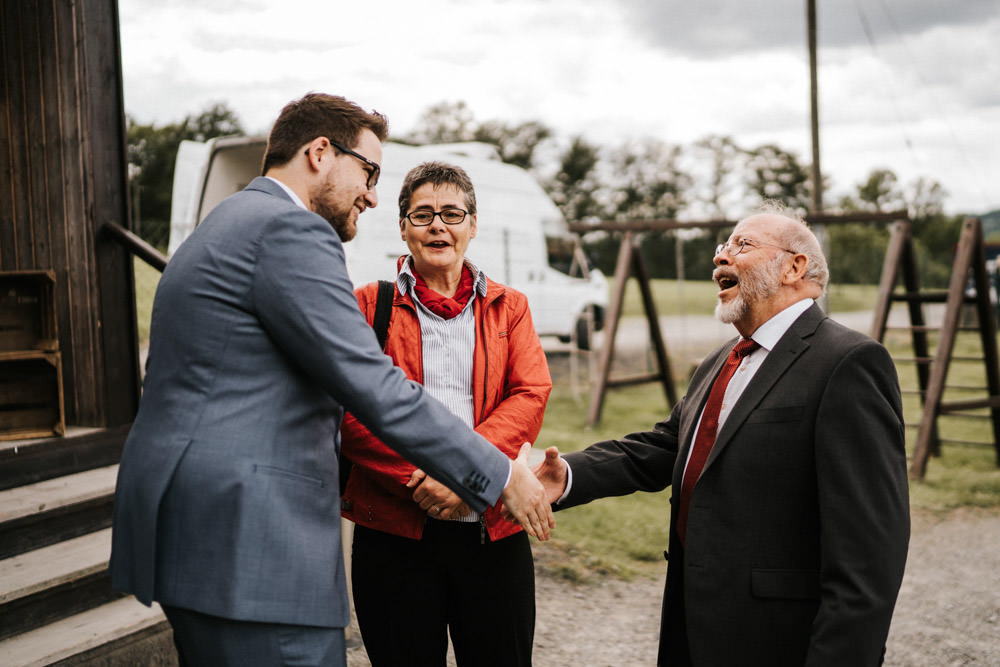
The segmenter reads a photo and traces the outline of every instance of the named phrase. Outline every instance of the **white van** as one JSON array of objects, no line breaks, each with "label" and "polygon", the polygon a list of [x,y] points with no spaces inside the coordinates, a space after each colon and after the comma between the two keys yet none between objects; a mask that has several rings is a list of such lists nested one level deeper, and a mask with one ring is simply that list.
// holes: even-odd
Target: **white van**
[{"label": "white van", "polygon": [[[498,160],[493,146],[476,143],[412,146],[389,142],[384,145],[379,191],[380,205],[360,215],[356,239],[345,245],[346,264],[353,282],[359,286],[375,280],[394,278],[397,257],[408,252],[399,235],[397,197],[405,174],[420,162],[438,160],[458,165],[468,172],[477,193],[478,231],[467,252],[468,258],[494,279],[526,294],[536,329],[541,336],[555,336],[564,341],[575,340],[580,349],[590,349],[592,332],[602,327],[608,296],[607,280],[599,271],[583,269],[588,278],[574,278],[549,266],[546,237],[563,238],[569,237],[563,217],[534,178],[525,170]],[[244,188],[259,172],[267,139],[260,137],[227,137],[203,142],[182,141],[178,152],[173,186],[171,224],[168,254],[172,254],[201,220],[224,198]]]}]

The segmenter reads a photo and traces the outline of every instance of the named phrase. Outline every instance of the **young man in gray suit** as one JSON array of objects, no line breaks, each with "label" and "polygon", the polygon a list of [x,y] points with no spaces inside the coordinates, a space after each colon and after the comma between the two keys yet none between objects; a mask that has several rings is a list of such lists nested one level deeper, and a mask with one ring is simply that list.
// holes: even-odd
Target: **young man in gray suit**
[{"label": "young man in gray suit", "polygon": [[182,665],[346,665],[343,627],[350,621],[341,549],[338,477],[339,426],[345,408],[382,439],[480,511],[501,501],[531,535],[546,539],[554,521],[542,487],[526,466],[527,448],[512,462],[406,378],[379,349],[375,335],[359,311],[341,245],[355,236],[358,215],[375,204],[382,141],[387,137],[386,119],[339,97],[311,93],[285,107],[271,130],[261,176],[219,205],[172,257],[159,283],[153,309],[149,353],[141,403],[122,456],[116,496],[111,567],[113,586],[147,604],[158,600],[171,623]]},{"label": "young man in gray suit", "polygon": [[764,213],[744,219],[716,252],[714,278],[720,289],[717,317],[734,325],[741,337],[722,346],[698,367],[684,396],[667,419],[647,431],[596,444],[561,458],[553,447],[536,470],[559,507],[570,507],[602,497],[671,488],[669,559],[660,636],[659,665],[835,666],[880,664],[906,558],[909,535],[908,493],[900,394],[894,364],[880,344],[827,318],[813,301],[823,293],[829,274],[817,240],[803,223],[770,206]]}]

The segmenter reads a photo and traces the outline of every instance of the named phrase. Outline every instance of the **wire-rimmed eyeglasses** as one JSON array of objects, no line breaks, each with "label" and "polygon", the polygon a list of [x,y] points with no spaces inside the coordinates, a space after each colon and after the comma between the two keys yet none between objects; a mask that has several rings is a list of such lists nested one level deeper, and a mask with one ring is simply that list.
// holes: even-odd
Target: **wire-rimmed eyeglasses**
[{"label": "wire-rimmed eyeglasses", "polygon": [[444,224],[451,225],[458,225],[465,221],[469,212],[458,208],[450,207],[439,211],[434,211],[427,209],[419,209],[411,212],[404,217],[414,226],[427,226],[431,224],[435,216],[439,216]]},{"label": "wire-rimmed eyeglasses", "polygon": [[756,241],[746,238],[741,238],[738,240],[731,240],[718,245],[715,250],[715,256],[725,252],[731,256],[736,256],[745,251],[747,247],[756,248],[763,246],[767,246],[776,248],[792,254],[797,254],[797,252],[782,246],[765,242]]}]

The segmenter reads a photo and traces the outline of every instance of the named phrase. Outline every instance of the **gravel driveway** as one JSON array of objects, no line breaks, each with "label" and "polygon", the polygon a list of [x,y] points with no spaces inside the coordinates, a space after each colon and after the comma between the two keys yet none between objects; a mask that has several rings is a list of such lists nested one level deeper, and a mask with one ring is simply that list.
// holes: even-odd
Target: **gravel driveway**
[{"label": "gravel driveway", "polygon": [[[1000,510],[959,510],[942,517],[921,514],[914,516],[908,563],[889,636],[886,663],[887,667],[953,667],[971,665],[989,667],[1000,666]],[[536,581],[537,616],[533,663],[535,667],[614,667],[653,666],[655,662],[663,578],[640,578],[627,582],[608,576],[581,585],[539,574]],[[349,652],[348,667],[367,667],[369,663],[362,647]],[[536,544],[536,553],[548,547]]]}]

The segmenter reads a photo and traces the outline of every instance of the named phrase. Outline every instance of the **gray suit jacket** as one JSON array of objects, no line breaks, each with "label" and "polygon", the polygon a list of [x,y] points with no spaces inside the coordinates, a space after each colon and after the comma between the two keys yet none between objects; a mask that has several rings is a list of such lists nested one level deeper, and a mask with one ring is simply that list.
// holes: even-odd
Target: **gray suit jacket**
[{"label": "gray suit jacket", "polygon": [[496,502],[509,473],[509,460],[406,378],[379,349],[373,332],[359,311],[339,239],[326,220],[295,205],[275,182],[258,177],[245,190],[220,203],[174,255],[162,276],[154,302],[149,354],[141,404],[123,452],[116,495],[111,566],[113,586],[148,604],[153,601],[232,619],[334,627],[347,625],[349,617],[341,550],[338,474],[339,426],[346,408],[379,437],[481,511]]},{"label": "gray suit jacket", "polygon": [[[668,571],[661,626],[659,665],[876,666],[880,660],[904,569],[909,535],[908,491],[900,394],[894,365],[887,351],[872,339],[833,322],[815,304],[795,321],[764,361],[727,418],[692,494],[685,545],[681,545],[675,529],[676,512],[671,512]],[[713,382],[735,341],[731,341],[709,356],[696,370],[686,394],[667,419],[649,431],[631,434],[620,440],[597,443],[582,452],[566,455],[573,472],[573,485],[564,507],[606,496],[672,487],[672,508],[677,507],[684,465],[696,425]]]}]

